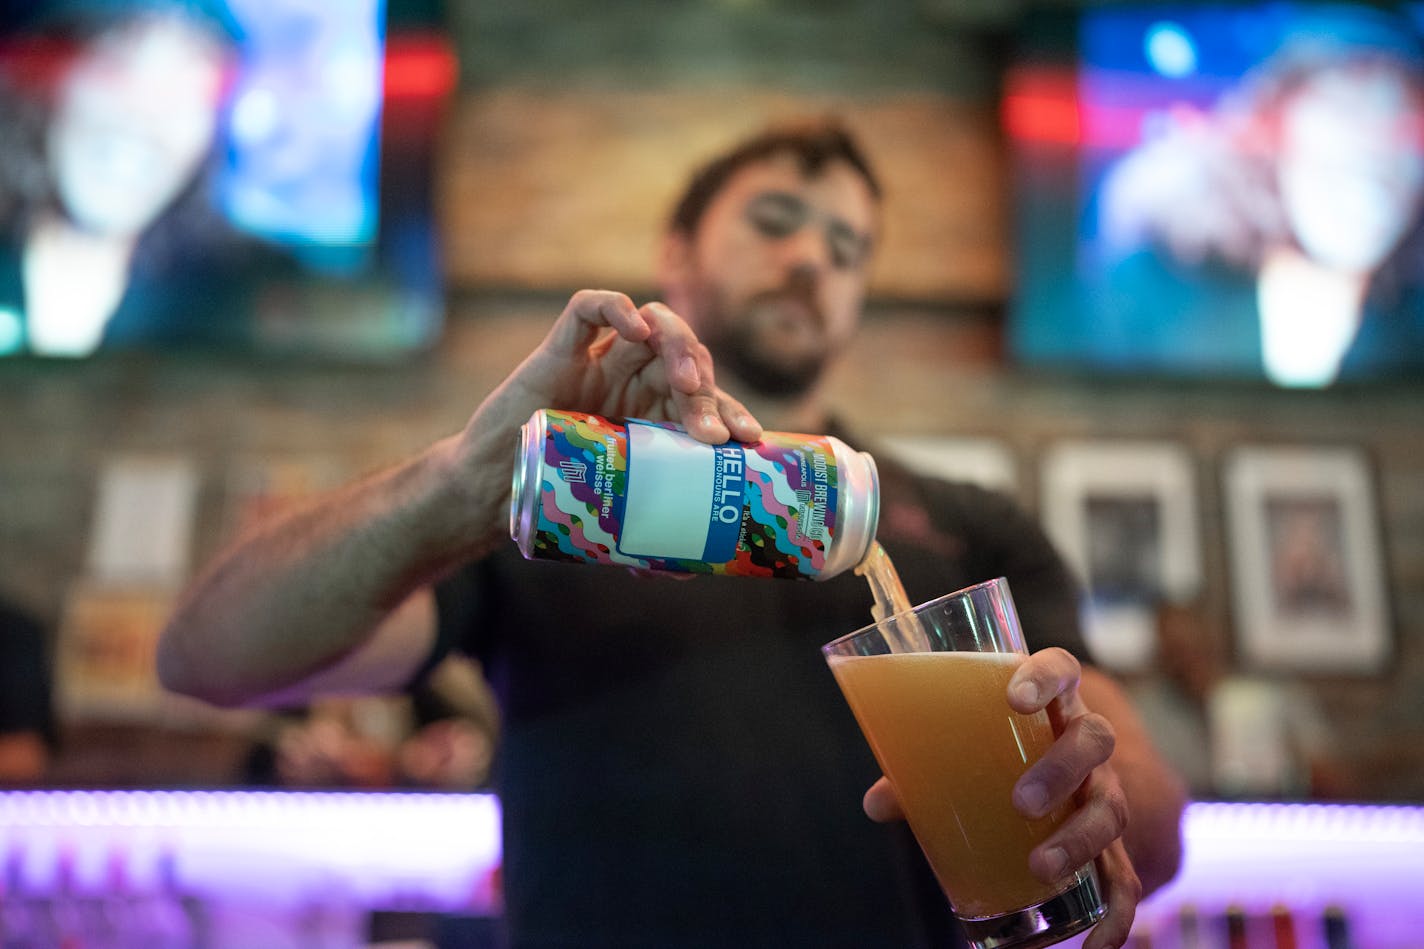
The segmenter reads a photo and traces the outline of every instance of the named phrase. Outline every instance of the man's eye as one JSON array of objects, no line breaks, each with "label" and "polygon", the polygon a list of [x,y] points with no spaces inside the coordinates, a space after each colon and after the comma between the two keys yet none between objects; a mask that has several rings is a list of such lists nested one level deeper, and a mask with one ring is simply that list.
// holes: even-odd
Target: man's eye
[{"label": "man's eye", "polygon": [[776,199],[769,199],[755,202],[748,208],[748,220],[758,232],[770,238],[784,238],[794,233],[805,224],[807,217],[806,208],[799,203]]},{"label": "man's eye", "polygon": [[865,241],[849,228],[832,224],[827,230],[827,240],[833,265],[841,270],[859,265],[864,258],[866,251]]}]

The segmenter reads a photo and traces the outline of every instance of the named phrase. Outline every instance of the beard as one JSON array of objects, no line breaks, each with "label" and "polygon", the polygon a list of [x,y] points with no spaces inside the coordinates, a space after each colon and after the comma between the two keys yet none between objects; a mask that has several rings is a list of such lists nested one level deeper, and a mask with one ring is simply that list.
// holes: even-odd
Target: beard
[{"label": "beard", "polygon": [[806,394],[823,375],[831,355],[825,335],[825,320],[810,288],[793,278],[786,286],[754,296],[738,307],[731,307],[720,292],[706,286],[697,295],[699,333],[717,367],[726,369],[755,394],[773,398],[789,398]]}]

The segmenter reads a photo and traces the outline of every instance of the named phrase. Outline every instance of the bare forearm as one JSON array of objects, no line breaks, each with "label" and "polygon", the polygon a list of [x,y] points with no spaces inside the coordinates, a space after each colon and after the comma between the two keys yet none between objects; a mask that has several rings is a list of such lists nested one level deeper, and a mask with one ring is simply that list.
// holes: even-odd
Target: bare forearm
[{"label": "bare forearm", "polygon": [[718,444],[730,435],[750,441],[762,432],[741,404],[714,386],[710,355],[681,318],[660,303],[637,308],[620,292],[587,290],[575,294],[538,348],[479,406],[460,434],[442,441],[413,460],[298,510],[255,531],[224,553],[185,591],[160,642],[158,667],[164,686],[223,705],[300,698],[318,689],[382,689],[401,684],[400,673],[413,671],[435,622],[430,597],[419,592],[432,578],[498,543],[506,521],[512,458],[520,425],[540,406],[567,407],[613,415],[636,413],[681,420],[699,439]]},{"label": "bare forearm", "polygon": [[335,662],[368,639],[383,619],[417,588],[464,559],[477,555],[498,539],[507,488],[461,473],[472,469],[461,460],[459,443],[452,439],[437,444],[410,461],[328,495],[257,528],[217,557],[182,596],[160,641],[159,674],[166,687],[224,705],[246,703],[280,691]]},{"label": "bare forearm", "polygon": [[1085,668],[1081,686],[1084,700],[1090,708],[1108,718],[1116,733],[1116,744],[1111,761],[1128,801],[1130,816],[1123,842],[1142,884],[1145,896],[1171,881],[1179,868],[1181,857],[1180,821],[1186,802],[1185,785],[1157,751],[1129,699],[1114,682],[1095,670]]}]

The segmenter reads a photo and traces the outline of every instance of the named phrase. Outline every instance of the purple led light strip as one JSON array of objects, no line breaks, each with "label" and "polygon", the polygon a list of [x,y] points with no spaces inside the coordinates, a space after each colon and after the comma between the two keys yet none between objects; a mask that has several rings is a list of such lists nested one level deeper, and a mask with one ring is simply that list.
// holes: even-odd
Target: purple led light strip
[{"label": "purple led light strip", "polygon": [[434,824],[448,831],[448,820],[463,818],[486,821],[495,806],[491,794],[248,791],[137,791],[42,790],[0,792],[0,828],[35,826],[239,826],[258,827],[308,826],[312,823],[344,823],[354,818],[380,818],[419,828]]},{"label": "purple led light strip", "polygon": [[[0,831],[42,827],[240,827],[278,832],[292,828],[374,826],[378,823],[420,835],[464,836],[475,831],[483,850],[498,844],[498,806],[491,794],[246,791],[96,791],[42,790],[0,792]],[[1249,847],[1259,840],[1289,839],[1356,844],[1374,841],[1393,845],[1424,844],[1424,806],[1198,802],[1188,808],[1183,832],[1190,841],[1237,840]],[[391,840],[389,845],[399,850],[401,841]]]},{"label": "purple led light strip", "polygon": [[283,903],[333,899],[376,906],[490,910],[498,903],[491,876],[501,859],[500,817],[497,799],[485,794],[358,793],[231,791],[35,791],[0,793],[0,857],[9,865],[9,886],[32,893],[52,889],[62,876],[77,890],[101,890],[111,886],[114,864],[122,864],[125,882],[136,889],[152,888],[164,873],[186,890],[236,899]]},{"label": "purple led light strip", "polygon": [[1350,920],[1356,949],[1403,949],[1420,946],[1419,935],[1424,928],[1424,816],[1424,806],[1293,803],[1197,803],[1190,806],[1183,822],[1184,862],[1178,877],[1139,908],[1139,926],[1159,934],[1174,932],[1176,914],[1187,905],[1206,916],[1219,915],[1234,904],[1251,914],[1263,915],[1280,902],[1299,916],[1300,949],[1322,948],[1319,920],[1326,907],[1339,907]]},{"label": "purple led light strip", "polygon": [[[453,909],[498,910],[491,876],[501,860],[499,808],[494,796],[477,794],[345,793],[236,791],[0,791],[0,857],[18,866],[17,885],[38,891],[52,885],[63,862],[69,860],[75,887],[102,888],[115,853],[131,865],[127,878],[140,888],[165,854],[179,883],[195,891],[266,900],[310,900],[334,889],[347,899],[369,906],[417,905]],[[1189,808],[1182,828],[1187,853],[1179,877],[1141,906],[1138,918],[1146,925],[1160,924],[1188,902],[1204,913],[1220,912],[1233,903],[1261,913],[1279,900],[1308,915],[1338,904],[1356,921],[1356,946],[1365,949],[1407,946],[1424,928],[1424,806],[1246,803],[1196,803]]]}]

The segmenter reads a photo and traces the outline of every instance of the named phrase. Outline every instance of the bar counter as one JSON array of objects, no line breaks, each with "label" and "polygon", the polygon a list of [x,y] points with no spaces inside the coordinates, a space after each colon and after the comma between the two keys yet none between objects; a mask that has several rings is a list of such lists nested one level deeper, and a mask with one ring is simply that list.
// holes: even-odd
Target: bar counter
[{"label": "bar counter", "polygon": [[[500,814],[497,799],[487,794],[351,793],[248,791],[68,791],[0,791],[0,927],[55,925],[54,917],[81,926],[85,913],[59,910],[79,907],[96,919],[97,907],[168,905],[181,911],[193,944],[206,947],[359,946],[367,944],[372,912],[496,917],[499,913]],[[1236,946],[1275,947],[1271,912],[1289,914],[1297,949],[1416,949],[1424,944],[1424,806],[1202,802],[1190,805],[1183,826],[1186,856],[1180,875],[1140,907],[1133,941],[1153,949],[1209,949],[1233,946],[1226,917],[1235,912]]]}]

